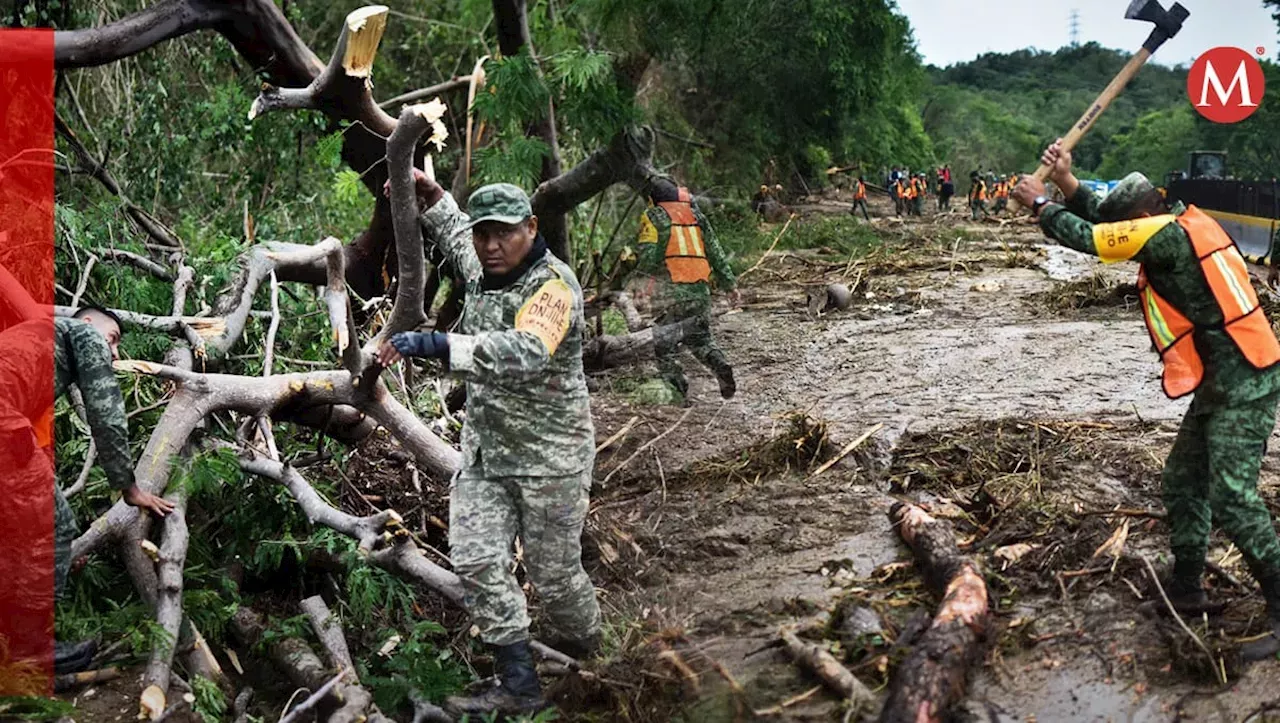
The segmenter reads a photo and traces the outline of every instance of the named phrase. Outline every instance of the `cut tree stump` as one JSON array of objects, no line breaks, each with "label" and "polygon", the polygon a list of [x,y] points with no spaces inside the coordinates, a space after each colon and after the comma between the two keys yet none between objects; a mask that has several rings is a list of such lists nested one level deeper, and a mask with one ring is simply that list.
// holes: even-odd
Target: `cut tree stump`
[{"label": "cut tree stump", "polygon": [[928,587],[943,599],[929,625],[915,642],[906,659],[897,667],[888,689],[888,695],[880,717],[881,723],[938,723],[947,719],[950,709],[964,697],[969,670],[983,660],[987,648],[990,614],[986,585],[974,561],[960,554],[952,529],[946,522],[935,519],[918,506],[898,502],[891,507],[889,517],[903,539],[911,549]]}]

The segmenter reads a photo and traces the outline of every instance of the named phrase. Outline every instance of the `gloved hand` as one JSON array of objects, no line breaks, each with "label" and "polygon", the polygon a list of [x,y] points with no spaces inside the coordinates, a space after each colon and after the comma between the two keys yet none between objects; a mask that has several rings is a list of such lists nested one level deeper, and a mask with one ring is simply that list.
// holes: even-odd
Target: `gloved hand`
[{"label": "gloved hand", "polygon": [[392,336],[391,341],[392,346],[403,356],[415,357],[444,358],[448,356],[449,350],[447,333],[433,331],[428,333],[410,332],[401,332]]}]

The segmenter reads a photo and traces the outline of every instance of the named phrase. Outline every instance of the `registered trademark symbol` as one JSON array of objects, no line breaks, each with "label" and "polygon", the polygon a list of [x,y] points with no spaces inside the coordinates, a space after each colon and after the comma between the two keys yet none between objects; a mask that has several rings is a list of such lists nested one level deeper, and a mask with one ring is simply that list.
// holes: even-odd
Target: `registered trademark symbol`
[{"label": "registered trademark symbol", "polygon": [[1265,48],[1262,46],[1257,46],[1255,50],[1255,53],[1260,56],[1264,56],[1265,54]]}]

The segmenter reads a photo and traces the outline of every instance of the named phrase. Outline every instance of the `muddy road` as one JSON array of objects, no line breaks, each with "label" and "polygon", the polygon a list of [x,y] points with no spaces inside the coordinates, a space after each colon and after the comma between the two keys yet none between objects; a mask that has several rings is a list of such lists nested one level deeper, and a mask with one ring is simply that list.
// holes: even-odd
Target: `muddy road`
[{"label": "muddy road", "polygon": [[[1235,551],[1216,536],[1210,557],[1222,567],[1211,594],[1231,603],[1222,620],[1189,622],[1213,653],[1213,661],[1158,611],[1144,559],[1166,564],[1167,537],[1159,495],[1159,471],[1186,403],[1166,400],[1136,302],[1133,265],[1102,266],[1092,259],[1044,244],[1034,226],[926,220],[873,222],[889,242],[884,252],[857,262],[820,251],[776,255],[752,277],[755,302],[717,319],[716,333],[738,372],[739,396],[722,403],[711,375],[686,356],[694,407],[636,406],[631,390],[651,369],[619,369],[596,377],[595,413],[600,441],[630,430],[599,455],[587,554],[609,614],[614,658],[602,675],[615,683],[564,683],[556,692],[573,719],[689,720],[843,720],[844,706],[773,645],[782,626],[797,625],[811,641],[822,642],[871,688],[881,692],[905,651],[896,643],[936,607],[885,515],[895,498],[919,502],[954,525],[963,547],[984,569],[997,622],[984,666],[975,671],[962,717],[974,720],[1097,721],[1243,720],[1273,700],[1280,662],[1262,663],[1242,672],[1232,661],[1233,645],[1261,630],[1262,604]],[[852,308],[815,317],[805,306],[806,289],[837,280],[855,288]],[[873,428],[868,441],[821,475],[813,470]],[[1277,464],[1268,459],[1260,488],[1276,504]]]}]

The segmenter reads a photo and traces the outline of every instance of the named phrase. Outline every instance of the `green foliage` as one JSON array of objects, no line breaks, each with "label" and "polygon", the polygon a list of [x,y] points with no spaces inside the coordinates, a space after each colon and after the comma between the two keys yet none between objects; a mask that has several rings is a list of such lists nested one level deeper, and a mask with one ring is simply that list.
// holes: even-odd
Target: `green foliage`
[{"label": "green foliage", "polygon": [[[1025,51],[989,55],[942,70],[930,68],[934,85],[924,91],[923,121],[941,159],[950,162],[958,175],[974,169],[1032,171],[1041,149],[1068,129],[1129,58],[1126,54],[1092,44],[1050,52]],[[1186,68],[1147,64],[1101,117],[1073,152],[1075,170],[1078,176],[1116,179],[1136,169],[1159,181],[1171,170],[1187,168],[1187,153],[1200,149],[1227,150],[1232,174],[1241,178],[1269,178],[1280,163],[1280,142],[1273,130],[1280,121],[1280,71],[1275,64],[1264,61],[1268,92],[1253,117],[1236,124],[1214,124],[1202,118],[1189,107],[1186,96]]]},{"label": "green foliage", "polygon": [[202,676],[197,675],[192,678],[191,683],[195,700],[193,706],[194,711],[200,716],[205,723],[219,723],[227,710],[227,700],[225,695],[216,683]]},{"label": "green foliage", "polygon": [[384,711],[394,710],[407,702],[411,690],[415,690],[429,700],[436,701],[461,689],[468,678],[465,670],[449,648],[440,644],[446,639],[447,631],[436,622],[422,621],[414,625],[408,636],[387,656],[369,656],[357,662],[361,679],[369,688],[377,705]]},{"label": "green foliage", "polygon": [[75,715],[78,710],[71,703],[55,699],[30,696],[0,696],[0,719],[9,720],[40,721],[53,721]]},{"label": "green foliage", "polygon": [[355,623],[362,626],[371,624],[380,616],[397,614],[407,618],[413,615],[415,592],[412,585],[382,569],[363,564],[351,570],[346,583],[348,605]]},{"label": "green foliage", "polygon": [[1140,171],[1158,182],[1172,169],[1186,166],[1189,146],[1194,146],[1197,133],[1194,110],[1186,103],[1174,107],[1151,112],[1138,119],[1133,129],[1114,137],[1114,147],[1108,150],[1096,172],[1102,178],[1119,178],[1133,171]]}]

